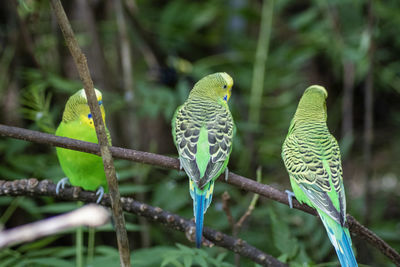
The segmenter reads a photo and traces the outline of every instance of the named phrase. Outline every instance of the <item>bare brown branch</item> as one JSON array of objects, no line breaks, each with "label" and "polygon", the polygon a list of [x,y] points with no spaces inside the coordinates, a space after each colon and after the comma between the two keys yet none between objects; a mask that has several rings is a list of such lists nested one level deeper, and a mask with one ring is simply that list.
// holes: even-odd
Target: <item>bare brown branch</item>
[{"label": "bare brown branch", "polygon": [[[98,144],[91,143],[34,131],[21,128],[8,126],[0,124],[0,135],[28,141],[62,147],[90,153],[100,155],[100,150]],[[227,182],[221,174],[220,181],[236,186],[244,190],[255,193],[278,202],[288,205],[287,194],[275,188],[265,184],[262,184],[248,178],[230,172]],[[178,159],[152,153],[116,147],[110,147],[110,151],[114,157],[152,165],[172,169],[179,169],[179,161]],[[400,265],[400,254],[397,252],[384,241],[375,234],[371,235],[372,231],[364,227],[357,227],[362,225],[355,219],[348,214],[348,223],[351,233],[362,238],[375,247],[396,264]],[[316,215],[316,211],[309,206],[300,204],[297,200],[293,199],[293,207],[310,214]]]},{"label": "bare brown branch", "polygon": [[97,136],[100,146],[100,150],[111,197],[112,208],[116,231],[118,247],[120,255],[121,266],[130,266],[130,258],[129,243],[125,226],[125,222],[120,201],[120,197],[116,175],[112,156],[109,150],[108,144],[108,140],[100,109],[94,89],[93,81],[90,74],[85,55],[82,53],[68,19],[66,15],[60,0],[51,0],[51,4],[56,16],[67,45],[72,55],[80,77],[83,83],[91,113],[92,113]]}]

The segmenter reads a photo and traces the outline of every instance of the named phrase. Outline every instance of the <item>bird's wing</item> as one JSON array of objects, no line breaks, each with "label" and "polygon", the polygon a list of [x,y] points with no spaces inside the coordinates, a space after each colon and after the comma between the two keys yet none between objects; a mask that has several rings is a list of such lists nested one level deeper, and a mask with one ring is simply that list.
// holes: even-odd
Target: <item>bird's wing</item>
[{"label": "bird's wing", "polygon": [[223,105],[216,103],[204,105],[197,103],[197,105],[185,104],[178,109],[173,123],[174,139],[180,158],[181,164],[190,178],[201,188],[217,175],[222,172],[231,151],[234,125],[232,117],[228,109]]},{"label": "bird's wing", "polygon": [[233,120],[228,108],[222,105],[213,109],[214,112],[209,112],[206,127],[207,127],[209,150],[211,156],[209,161],[206,167],[204,178],[208,181],[215,178],[221,173],[226,165],[230,155],[232,148],[232,144],[234,133],[234,128],[235,128]]},{"label": "bird's wing", "polygon": [[300,137],[294,132],[287,137],[284,144],[283,157],[285,164],[290,176],[299,186],[314,206],[324,212],[343,226],[345,219],[345,211],[346,207],[342,177],[342,171],[339,147],[333,136],[328,133],[319,135],[305,134]]}]

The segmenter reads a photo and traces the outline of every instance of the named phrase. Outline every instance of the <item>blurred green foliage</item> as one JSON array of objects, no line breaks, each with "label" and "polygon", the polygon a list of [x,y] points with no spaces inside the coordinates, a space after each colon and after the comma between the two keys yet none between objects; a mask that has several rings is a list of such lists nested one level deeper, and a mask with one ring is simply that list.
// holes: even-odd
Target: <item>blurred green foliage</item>
[{"label": "blurred green foliage", "polygon": [[[235,83],[230,105],[237,127],[229,170],[253,178],[259,165],[263,170],[263,182],[284,190],[291,186],[280,157],[281,146],[299,98],[306,87],[316,83],[327,87],[329,94],[328,102],[329,128],[342,145],[348,212],[369,227],[398,251],[400,247],[400,168],[399,163],[400,101],[400,38],[398,34],[400,2],[395,0],[386,1],[346,0],[324,1],[311,0],[291,1],[287,0],[275,1],[267,63],[265,71],[259,123],[250,123],[248,117],[251,95],[253,68],[261,18],[262,1],[223,0],[195,1],[172,0],[162,1],[127,0],[124,11],[129,45],[132,55],[133,88],[124,88],[118,29],[113,1],[63,1],[79,41],[88,58],[95,85],[103,92],[107,123],[115,145],[170,155],[176,155],[169,126],[175,108],[185,100],[194,82],[210,72],[225,71],[232,75]],[[47,0],[10,0],[0,2],[0,103],[0,122],[52,133],[60,122],[66,99],[82,86]],[[256,208],[240,230],[239,238],[293,266],[337,266],[337,258],[319,219],[261,197]],[[157,224],[140,221],[137,216],[126,214],[134,266],[234,266],[234,253],[218,247],[196,250],[183,234]],[[121,193],[189,218],[193,217],[186,176],[182,173],[120,160],[115,160]],[[9,180],[33,177],[57,181],[63,177],[53,147],[5,138],[0,138],[0,178]],[[75,254],[73,230],[9,249],[0,251],[0,266],[73,266]],[[64,203],[48,197],[0,197],[1,225],[8,228],[38,220],[77,208],[75,203]],[[232,216],[237,219],[246,211],[253,195],[223,183],[215,186],[214,200],[205,217],[205,225],[231,234],[231,228],[223,211],[221,196],[224,191],[230,192]],[[367,178],[364,168],[364,90],[371,63],[373,67],[374,140],[372,146],[371,177]],[[346,141],[340,137],[341,122],[346,114],[342,114],[343,81],[349,74],[344,71],[346,61],[354,64],[354,99],[353,104],[354,140]],[[120,266],[112,226],[97,229],[95,258],[91,266]],[[372,266],[394,266],[384,255],[357,237],[353,237],[358,262]],[[369,29],[368,6],[372,3],[373,27]],[[241,266],[257,266],[247,259],[241,258]],[[372,188],[367,196],[366,186]]]}]

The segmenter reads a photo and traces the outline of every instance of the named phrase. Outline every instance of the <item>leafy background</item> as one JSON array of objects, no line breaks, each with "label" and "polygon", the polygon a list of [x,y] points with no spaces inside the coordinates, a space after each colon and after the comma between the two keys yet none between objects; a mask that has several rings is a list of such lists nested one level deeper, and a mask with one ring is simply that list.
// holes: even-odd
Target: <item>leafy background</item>
[{"label": "leafy background", "polygon": [[[113,139],[113,145],[176,156],[170,132],[170,122],[175,108],[185,100],[194,82],[210,72],[225,71],[235,80],[230,106],[238,128],[228,169],[245,176],[255,177],[258,165],[262,167],[262,181],[283,190],[291,187],[280,156],[281,146],[301,94],[310,84],[321,84],[328,89],[328,126],[341,145],[348,207],[348,212],[370,228],[398,251],[400,247],[400,180],[399,176],[400,84],[400,38],[398,34],[400,2],[393,0],[382,1],[350,0],[319,1],[311,0],[267,2],[272,20],[267,61],[262,76],[262,97],[260,103],[254,103],[253,77],[263,2],[234,0],[188,1],[124,0],[124,24],[127,30],[126,36],[118,34],[122,26],[116,22],[122,13],[115,8],[115,1],[62,1],[80,44],[86,54],[95,84],[103,93],[107,124]],[[0,1],[0,123],[53,133],[61,119],[63,108],[68,97],[82,87],[48,1],[42,0]],[[261,197],[253,213],[240,230],[239,237],[260,249],[294,266],[337,266],[336,256],[319,219]],[[234,253],[218,247],[195,250],[182,233],[173,231],[135,216],[126,214],[134,266],[234,266]],[[189,196],[186,176],[182,173],[120,160],[115,160],[121,193],[186,217],[192,218],[192,202]],[[5,138],[0,138],[0,178],[9,180],[33,177],[57,181],[63,177],[53,147]],[[0,266],[74,266],[74,230],[0,251]],[[75,209],[76,203],[61,202],[48,197],[0,197],[0,226],[8,228],[35,221]],[[246,210],[253,195],[220,182],[215,188],[214,199],[205,219],[205,225],[231,234],[231,229],[222,209],[222,193],[227,190],[231,196],[231,207],[234,218],[238,219]],[[119,257],[111,224],[99,229],[96,235],[96,256],[91,266],[119,266]],[[359,263],[374,266],[394,266],[382,254],[355,236],[353,240]],[[132,68],[127,75],[123,75],[121,49],[123,43],[127,44],[131,53]],[[373,142],[365,139],[368,110],[373,113]],[[368,86],[372,86],[372,110],[365,102]],[[251,261],[241,258],[241,266],[256,266]],[[259,120],[248,119],[250,111],[259,114]]]}]

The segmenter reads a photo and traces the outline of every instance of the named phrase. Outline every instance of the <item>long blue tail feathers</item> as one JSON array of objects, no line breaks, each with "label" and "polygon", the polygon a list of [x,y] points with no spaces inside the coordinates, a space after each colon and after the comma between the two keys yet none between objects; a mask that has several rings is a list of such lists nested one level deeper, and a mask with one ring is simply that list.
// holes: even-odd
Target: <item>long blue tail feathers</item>
[{"label": "long blue tail feathers", "polygon": [[342,267],[357,267],[358,265],[351,246],[351,240],[349,232],[347,228],[343,228],[340,224],[336,222],[332,219],[330,217],[320,216],[323,223],[328,234],[330,240],[335,249],[340,262]]},{"label": "long blue tail feathers", "polygon": [[196,226],[196,247],[199,248],[201,247],[202,235],[204,218],[204,214],[209,206],[212,200],[213,186],[213,181],[206,185],[203,190],[199,190],[190,179],[190,194],[193,200],[193,209],[195,218]]},{"label": "long blue tail feathers", "polygon": [[196,200],[194,201],[195,203],[195,211],[196,231],[196,247],[199,248],[201,247],[202,234],[204,217],[204,210],[205,204],[204,202],[205,198],[205,194],[196,194],[195,196]]}]

